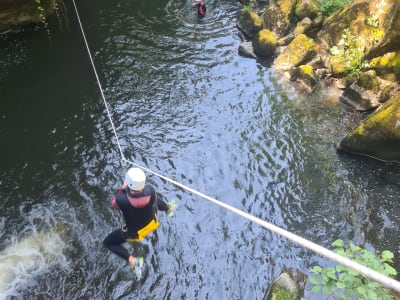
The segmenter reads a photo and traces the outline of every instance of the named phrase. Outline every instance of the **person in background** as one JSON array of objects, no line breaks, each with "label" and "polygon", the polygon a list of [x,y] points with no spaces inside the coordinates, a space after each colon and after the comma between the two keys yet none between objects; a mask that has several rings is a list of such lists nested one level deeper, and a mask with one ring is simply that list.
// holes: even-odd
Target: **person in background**
[{"label": "person in background", "polygon": [[206,5],[204,1],[200,0],[197,0],[192,3],[192,7],[197,7],[197,11],[198,17],[203,18],[205,17],[206,11]]},{"label": "person in background", "polygon": [[169,213],[173,210],[165,202],[158,198],[154,188],[150,185],[146,183],[146,177],[144,172],[139,168],[130,168],[126,174],[125,179],[121,187],[118,191],[115,197],[112,198],[111,203],[112,208],[121,211],[126,224],[123,227],[112,232],[104,239],[103,243],[106,248],[129,263],[133,272],[138,259],[131,255],[128,251],[122,244],[126,242],[134,242],[142,240],[150,233],[158,228],[159,224],[156,217],[157,209]]}]

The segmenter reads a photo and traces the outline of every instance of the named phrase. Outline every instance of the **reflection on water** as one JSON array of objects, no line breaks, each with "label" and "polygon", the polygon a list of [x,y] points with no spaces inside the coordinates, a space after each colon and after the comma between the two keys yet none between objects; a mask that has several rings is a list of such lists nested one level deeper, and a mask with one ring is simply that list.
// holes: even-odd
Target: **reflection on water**
[{"label": "reflection on water", "polygon": [[[226,203],[327,247],[336,239],[352,240],[380,250],[399,251],[395,224],[399,221],[399,170],[396,166],[336,153],[333,145],[346,132],[340,120],[346,113],[329,94],[301,95],[281,81],[280,77],[254,60],[242,58],[237,52],[240,41],[236,33],[236,13],[240,5],[236,0],[208,1],[207,17],[199,23],[188,1],[123,1],[79,1],[78,7],[122,147],[127,158]],[[306,273],[314,264],[329,265],[328,261],[231,213],[149,174],[148,180],[166,201],[177,197],[178,211],[170,218],[160,215],[161,226],[158,231],[140,245],[131,245],[132,253],[145,256],[146,271],[142,280],[135,281],[124,262],[103,249],[101,242],[109,232],[121,225],[120,216],[109,208],[109,202],[122,180],[126,167],[122,167],[118,150],[82,40],[75,16],[71,15],[70,29],[62,32],[52,31],[53,48],[49,47],[46,34],[32,32],[2,41],[0,47],[1,57],[8,57],[18,48],[20,63],[1,61],[7,75],[0,78],[0,133],[1,149],[0,204],[0,248],[3,254],[20,245],[40,255],[29,260],[40,272],[27,268],[12,277],[25,280],[11,279],[13,293],[26,298],[46,297],[72,299],[261,299],[269,284],[285,267],[296,268]],[[68,224],[68,234],[60,234],[54,229],[58,223]],[[48,243],[60,243],[51,248]]]}]

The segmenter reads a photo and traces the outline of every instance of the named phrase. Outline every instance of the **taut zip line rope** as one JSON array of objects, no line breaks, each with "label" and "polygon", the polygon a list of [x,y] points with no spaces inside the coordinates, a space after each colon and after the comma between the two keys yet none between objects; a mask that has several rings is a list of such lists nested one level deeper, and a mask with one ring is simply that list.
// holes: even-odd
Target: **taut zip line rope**
[{"label": "taut zip line rope", "polygon": [[330,259],[363,275],[375,281],[380,283],[386,287],[400,292],[400,282],[366,267],[356,262],[342,256],[330,250],[299,236],[283,229],[229,205],[215,199],[191,188],[176,181],[126,159],[124,156],[119,140],[110,112],[108,105],[103,92],[91,54],[75,2],[75,0],[72,0],[83,37],[88,53],[96,78],[108,115],[116,140],[121,156],[122,163],[129,163],[181,188],[207,200],[240,216],[292,241],[314,252]]}]

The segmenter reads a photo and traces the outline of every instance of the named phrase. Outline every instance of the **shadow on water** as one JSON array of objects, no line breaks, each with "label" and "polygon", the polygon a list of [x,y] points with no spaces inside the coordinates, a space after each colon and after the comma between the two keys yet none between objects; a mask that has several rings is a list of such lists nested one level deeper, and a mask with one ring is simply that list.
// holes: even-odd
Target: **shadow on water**
[{"label": "shadow on water", "polygon": [[[78,7],[122,147],[127,158],[219,200],[329,248],[334,239],[351,240],[377,250],[390,249],[398,256],[399,250],[395,224],[399,221],[397,200],[400,195],[398,166],[336,153],[334,145],[346,131],[342,123],[344,112],[333,95],[322,91],[312,96],[299,94],[270,69],[256,61],[238,56],[239,39],[236,27],[237,0],[209,1],[207,16],[199,23],[188,1],[141,1],[98,2],[80,1]],[[110,209],[109,200],[121,183],[126,167],[122,167],[119,153],[73,12],[70,7],[70,29],[63,31],[52,31],[53,48],[49,47],[46,32],[29,32],[0,41],[2,75],[0,79],[0,129],[1,151],[0,202],[0,262],[15,267],[1,283],[4,292],[17,298],[112,299],[261,299],[268,286],[283,268],[296,268],[306,273],[315,264],[328,265],[332,263],[192,194],[186,192],[149,173],[148,180],[166,201],[177,197],[178,209],[171,219],[160,213],[161,228],[140,245],[129,246],[136,255],[144,255],[146,268],[142,280],[134,280],[125,263],[102,248],[102,241],[109,232],[122,224],[119,215]],[[9,254],[15,253],[28,263],[20,267]],[[58,232],[58,224],[64,224],[68,234]]]}]

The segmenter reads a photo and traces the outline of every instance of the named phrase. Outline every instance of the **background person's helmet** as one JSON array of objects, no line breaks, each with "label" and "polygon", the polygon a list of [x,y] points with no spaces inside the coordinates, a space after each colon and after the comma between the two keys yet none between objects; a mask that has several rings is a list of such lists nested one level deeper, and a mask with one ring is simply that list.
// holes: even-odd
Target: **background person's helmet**
[{"label": "background person's helmet", "polygon": [[146,181],[146,176],[144,172],[139,168],[130,168],[126,174],[125,179],[126,182],[129,188],[132,190],[138,191],[143,189],[145,185]]}]

